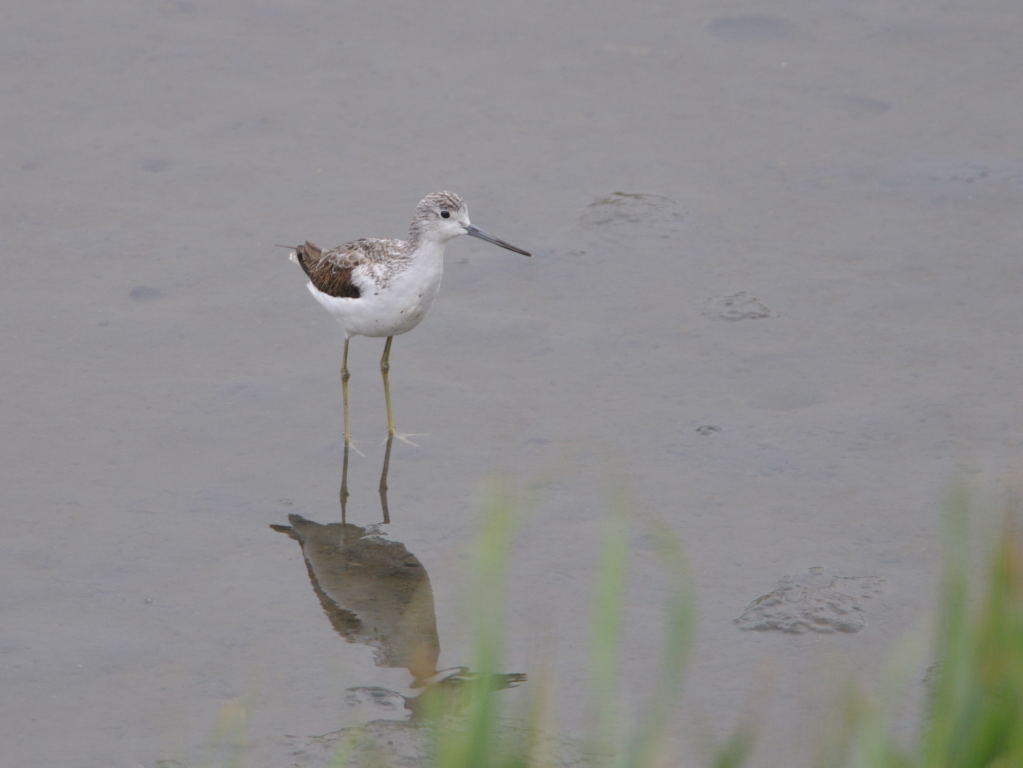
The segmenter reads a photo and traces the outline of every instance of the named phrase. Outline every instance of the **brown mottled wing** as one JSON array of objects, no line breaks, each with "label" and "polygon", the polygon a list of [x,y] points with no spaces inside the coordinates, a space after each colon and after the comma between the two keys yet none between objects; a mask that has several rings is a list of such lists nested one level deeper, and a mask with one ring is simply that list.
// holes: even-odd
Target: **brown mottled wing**
[{"label": "brown mottled wing", "polygon": [[308,241],[295,248],[296,258],[314,286],[320,291],[333,297],[359,298],[361,294],[358,286],[353,283],[353,270],[363,261],[364,257],[358,241],[325,251]]}]

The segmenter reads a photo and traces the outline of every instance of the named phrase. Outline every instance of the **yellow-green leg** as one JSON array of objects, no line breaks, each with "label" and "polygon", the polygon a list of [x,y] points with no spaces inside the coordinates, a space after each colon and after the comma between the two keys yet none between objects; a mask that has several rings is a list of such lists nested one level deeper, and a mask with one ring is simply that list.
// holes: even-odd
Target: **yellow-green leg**
[{"label": "yellow-green leg", "polygon": [[396,432],[393,416],[389,386],[389,357],[393,336],[389,336],[386,340],[384,349],[380,364],[381,372],[382,376],[387,416],[387,428],[389,437],[393,437]]},{"label": "yellow-green leg", "polygon": [[388,489],[387,480],[393,440],[393,436],[389,435],[386,441],[386,446],[384,459],[378,488],[383,518],[382,522],[386,524],[390,523],[388,500]]},{"label": "yellow-green leg", "polygon": [[346,447],[351,444],[351,440],[349,416],[349,404],[348,383],[350,378],[350,374],[347,365],[350,339],[346,337],[345,341],[340,373],[341,377],[343,410],[344,443]]},{"label": "yellow-green leg", "polygon": [[346,510],[347,500],[349,496],[348,485],[349,444],[345,444],[343,451],[343,459],[341,481],[339,496],[341,511],[341,522],[346,524]]},{"label": "yellow-green leg", "polygon": [[382,377],[387,415],[387,426],[388,440],[394,437],[410,445],[414,446],[418,445],[409,439],[419,433],[409,434],[403,434],[396,431],[393,415],[389,385],[389,357],[393,336],[389,336],[386,341],[380,365]]}]

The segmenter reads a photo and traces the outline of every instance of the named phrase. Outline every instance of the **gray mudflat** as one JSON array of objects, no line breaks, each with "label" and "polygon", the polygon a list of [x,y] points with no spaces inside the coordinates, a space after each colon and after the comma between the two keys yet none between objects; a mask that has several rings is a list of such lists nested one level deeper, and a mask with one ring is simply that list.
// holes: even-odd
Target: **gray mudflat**
[{"label": "gray mudflat", "polygon": [[[588,596],[603,510],[623,488],[639,514],[664,518],[684,541],[698,598],[698,634],[677,727],[680,760],[751,708],[762,726],[756,765],[807,765],[822,714],[850,674],[874,681],[902,638],[928,627],[937,570],[940,501],[957,475],[996,488],[1019,458],[1023,440],[1021,279],[1023,90],[1019,0],[861,4],[783,0],[753,9],[710,2],[429,4],[287,2],[7,2],[0,28],[4,242],[0,485],[3,489],[0,741],[11,766],[194,765],[219,759],[216,742],[235,740],[249,765],[287,766],[295,743],[356,724],[349,688],[413,695],[408,668],[380,665],[382,636],[352,622],[343,579],[316,587],[300,546],[268,528],[295,514],[319,524],[338,523],[340,334],[276,243],[339,243],[361,236],[401,236],[422,194],[448,188],[466,196],[475,224],[535,253],[531,260],[466,238],[450,244],[443,292],[423,325],[393,342],[391,378],[399,429],[428,435],[392,448],[387,540],[429,574],[436,656],[406,656],[438,673],[472,664],[465,598],[483,479],[500,473],[536,501],[511,557],[503,673],[530,681],[492,694],[514,709],[551,666],[557,672],[559,721],[569,739],[586,735]],[[876,578],[882,592],[858,604],[864,622],[857,632],[744,632],[734,619],[781,580],[816,565],[833,575]],[[384,412],[377,365],[380,340],[352,342],[353,430],[361,451],[350,460],[349,525],[378,524]],[[656,678],[665,585],[649,538],[636,528],[621,670],[625,707],[639,706]],[[928,658],[906,673],[916,693]]]}]

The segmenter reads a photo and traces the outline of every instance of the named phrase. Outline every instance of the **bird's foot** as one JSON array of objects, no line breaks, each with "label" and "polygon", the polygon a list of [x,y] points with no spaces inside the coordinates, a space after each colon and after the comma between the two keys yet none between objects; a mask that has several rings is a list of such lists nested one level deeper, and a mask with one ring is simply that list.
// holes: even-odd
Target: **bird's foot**
[{"label": "bird's foot", "polygon": [[389,433],[387,438],[382,443],[386,443],[392,439],[396,439],[413,447],[420,447],[418,443],[415,442],[410,438],[428,435],[428,433],[402,433],[395,431]]}]

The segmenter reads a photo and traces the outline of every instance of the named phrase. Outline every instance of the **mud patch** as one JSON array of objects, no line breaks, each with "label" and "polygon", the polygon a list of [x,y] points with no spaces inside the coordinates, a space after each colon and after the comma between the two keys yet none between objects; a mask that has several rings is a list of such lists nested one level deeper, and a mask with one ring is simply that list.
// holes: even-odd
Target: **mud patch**
[{"label": "mud patch", "polygon": [[733,321],[764,319],[773,316],[771,310],[754,296],[744,291],[725,296],[708,298],[705,302],[702,315],[712,320]]},{"label": "mud patch", "polygon": [[755,599],[734,622],[743,630],[776,631],[791,634],[802,634],[813,632],[820,634],[853,633],[860,631],[867,625],[866,614],[862,606],[865,601],[880,594],[885,580],[875,577],[859,577],[837,576],[829,574],[822,567],[811,567],[806,574],[786,577],[779,581],[771,592]]},{"label": "mud patch", "polygon": [[709,23],[707,29],[714,37],[731,42],[750,43],[766,42],[787,39],[792,33],[792,24],[786,18],[765,14],[746,14],[729,17],[724,17],[716,19]]},{"label": "mud patch", "polygon": [[129,291],[129,296],[133,301],[144,302],[166,298],[166,292],[159,288],[144,285],[140,285],[133,288]]},{"label": "mud patch", "polygon": [[617,225],[642,224],[663,224],[681,221],[683,217],[676,200],[657,194],[624,192],[617,191],[599,198],[585,207],[580,217],[580,223],[585,227],[604,227]]},{"label": "mud patch", "polygon": [[[377,720],[362,726],[341,729],[324,735],[305,737],[289,736],[291,768],[318,768],[337,764],[337,757],[342,754],[347,768],[418,768],[431,762],[434,738],[430,728],[412,723]],[[496,739],[500,749],[509,754],[529,748],[534,758],[542,755],[542,764],[563,768],[579,768],[594,764],[595,756],[588,754],[573,741],[544,734],[519,726],[504,723],[499,729]]]}]

